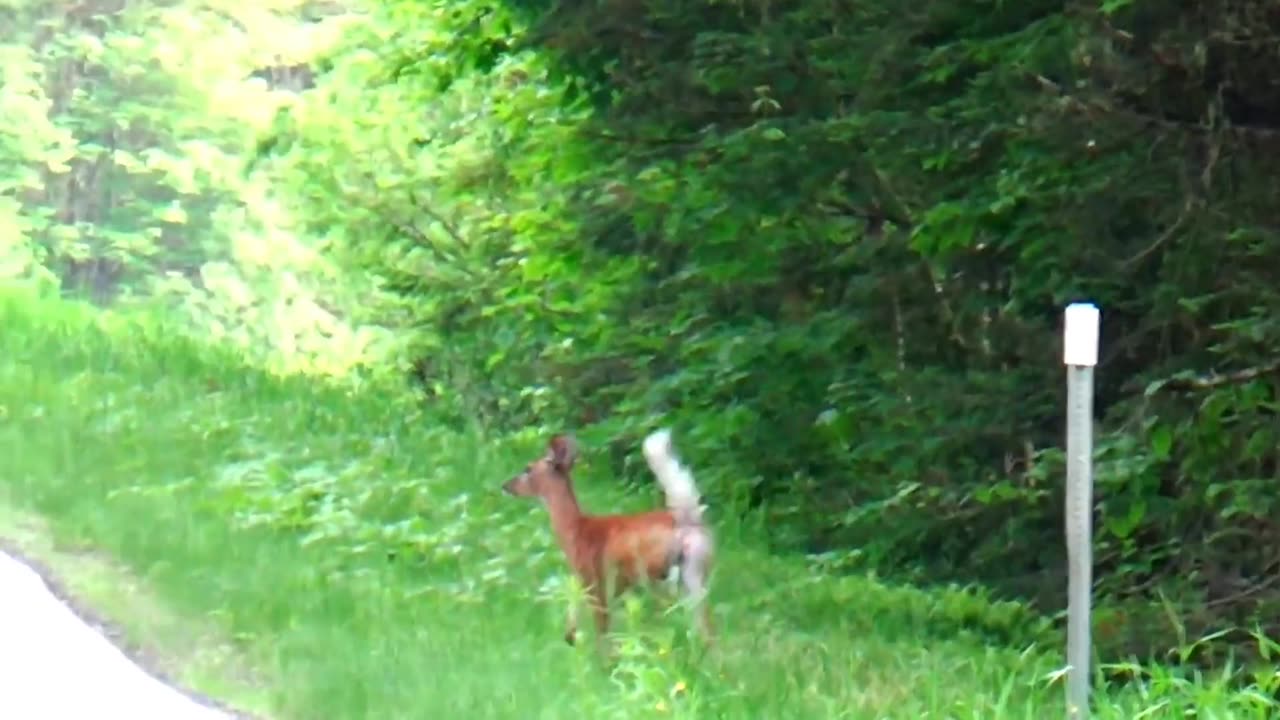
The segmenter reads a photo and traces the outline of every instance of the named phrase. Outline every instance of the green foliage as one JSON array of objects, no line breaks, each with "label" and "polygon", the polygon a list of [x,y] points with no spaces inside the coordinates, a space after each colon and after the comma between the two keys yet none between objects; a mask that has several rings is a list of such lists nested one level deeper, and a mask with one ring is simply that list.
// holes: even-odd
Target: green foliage
[{"label": "green foliage", "polygon": [[25,1],[9,7],[0,40],[0,161],[0,280],[31,279],[98,302],[137,303],[185,316],[187,332],[221,338],[270,367],[340,375],[385,351],[385,340],[348,311],[369,288],[318,255],[315,243],[295,232],[293,215],[273,196],[271,178],[244,172],[255,138],[293,94],[253,76],[263,68],[305,61],[333,37],[333,23],[299,20],[314,3],[286,0],[251,6],[218,0],[184,2],[83,2],[69,10],[60,3]]},{"label": "green foliage", "polygon": [[1116,605],[1147,604],[1143,642],[1159,647],[1171,633],[1156,597],[1173,596],[1182,618],[1202,630],[1275,618],[1274,547],[1280,536],[1275,495],[1262,492],[1280,471],[1274,436],[1277,247],[1269,165],[1279,101],[1261,69],[1276,59],[1259,4],[1078,3],[934,3],[908,10],[893,3],[456,2],[383,3],[353,24],[328,73],[278,130],[275,162],[313,227],[334,240],[334,250],[376,273],[395,296],[378,309],[405,340],[432,403],[455,416],[515,427],[532,423],[574,425],[589,442],[608,443],[613,469],[634,476],[631,447],[659,416],[678,425],[720,508],[763,508],[772,540],[786,547],[856,551],[858,563],[925,581],[978,581],[1053,609],[1060,603],[1062,384],[1057,319],[1066,301],[1089,298],[1104,307],[1104,357],[1099,373],[1099,589]]},{"label": "green foliage", "polygon": [[[447,429],[400,386],[361,391],[242,366],[231,351],[183,339],[164,323],[3,291],[0,301],[0,500],[41,512],[66,544],[92,547],[124,563],[178,613],[211,623],[253,665],[243,670],[259,683],[271,718],[511,717],[726,718],[758,717],[1039,718],[1063,714],[1054,644],[1045,644],[1043,629],[1023,607],[957,588],[929,593],[860,576],[833,577],[822,563],[809,567],[768,554],[751,526],[716,516],[720,561],[712,596],[722,634],[716,651],[704,655],[683,636],[687,619],[633,598],[619,611],[618,663],[602,669],[587,649],[570,649],[559,639],[566,586],[543,511],[497,493],[497,485],[542,445],[535,433],[503,438]],[[1140,681],[1126,690],[1100,682],[1095,718],[1197,714],[1261,719],[1274,712],[1275,670],[1238,669],[1208,678],[1131,664]],[[631,507],[643,501],[611,489],[597,452],[586,446],[578,485],[588,507]]]},{"label": "green foliage", "polygon": [[[365,379],[391,369],[417,377],[432,418],[456,428],[573,427],[621,478],[645,476],[631,448],[656,422],[675,423],[717,509],[727,517],[754,511],[774,547],[839,558],[839,572],[869,568],[919,582],[977,584],[1051,612],[1061,603],[1062,382],[1056,336],[1063,303],[1088,298],[1104,307],[1097,473],[1098,591],[1118,627],[1101,639],[1106,653],[1167,649],[1175,622],[1192,635],[1258,623],[1276,632],[1277,429],[1276,221],[1269,191],[1279,98],[1262,68],[1275,64],[1274,36],[1261,3],[933,3],[906,11],[891,3],[479,2],[336,3],[284,0],[250,6],[223,0],[63,5],[24,0],[5,4],[0,59],[0,279],[147,311],[271,370]],[[255,447],[224,480],[266,525],[320,526],[373,511],[365,506],[317,507],[311,499],[362,476],[341,462],[323,469],[286,506],[274,504],[280,457]]]}]

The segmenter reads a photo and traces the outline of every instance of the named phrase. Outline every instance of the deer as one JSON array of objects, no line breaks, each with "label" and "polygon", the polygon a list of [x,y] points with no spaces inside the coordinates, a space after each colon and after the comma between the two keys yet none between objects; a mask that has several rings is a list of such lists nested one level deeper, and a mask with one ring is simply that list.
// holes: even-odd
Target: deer
[{"label": "deer", "polygon": [[[666,496],[666,508],[627,514],[590,515],[581,510],[570,475],[578,455],[577,442],[567,434],[551,436],[545,455],[532,462],[502,486],[508,495],[541,499],[548,510],[552,531],[568,564],[581,581],[594,614],[598,650],[606,650],[610,601],[630,588],[667,579],[673,571],[678,573],[682,594],[692,602],[698,631],[708,647],[712,644],[713,632],[707,598],[713,558],[713,536],[703,517],[703,506],[691,472],[676,458],[669,430],[663,429],[647,435],[642,446],[643,456]],[[574,646],[578,632],[579,603],[571,600],[566,617],[565,642]]]}]

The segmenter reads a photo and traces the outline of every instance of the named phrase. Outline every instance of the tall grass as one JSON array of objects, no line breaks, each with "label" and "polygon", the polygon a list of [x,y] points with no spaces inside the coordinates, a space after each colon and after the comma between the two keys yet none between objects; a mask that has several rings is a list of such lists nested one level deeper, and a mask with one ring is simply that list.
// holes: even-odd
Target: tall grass
[{"label": "tall grass", "polygon": [[[296,378],[277,378],[243,367],[231,355],[182,340],[157,323],[126,320],[14,292],[0,295],[0,489],[46,519],[62,539],[104,550],[145,580],[175,613],[215,625],[238,645],[281,718],[987,718],[1043,718],[1063,715],[1061,686],[1051,683],[1060,652],[1052,644],[1024,647],[1005,643],[1043,636],[1020,609],[958,590],[926,593],[865,578],[832,577],[794,558],[773,558],[752,540],[757,529],[716,517],[720,554],[713,594],[721,643],[708,655],[686,634],[687,616],[638,599],[626,604],[618,621],[620,657],[612,670],[561,640],[565,586],[542,508],[500,495],[497,486],[542,448],[539,434],[502,438],[444,429],[410,399],[393,391],[352,392]],[[1202,717],[1265,718],[1274,686],[1233,689],[1227,678],[1185,678],[1156,668],[1144,683],[1119,692],[1101,688],[1096,717],[1179,717],[1192,708]],[[588,508],[636,508],[657,501],[657,489],[643,497],[625,496],[595,467],[588,448],[576,480]]]}]

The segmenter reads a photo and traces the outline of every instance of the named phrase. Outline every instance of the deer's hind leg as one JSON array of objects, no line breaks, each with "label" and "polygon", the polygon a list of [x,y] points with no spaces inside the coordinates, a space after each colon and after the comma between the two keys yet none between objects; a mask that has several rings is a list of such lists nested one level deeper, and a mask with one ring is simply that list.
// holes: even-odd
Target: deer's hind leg
[{"label": "deer's hind leg", "polygon": [[682,538],[682,551],[680,557],[680,579],[685,596],[692,605],[699,631],[708,644],[712,643],[714,632],[711,619],[708,597],[713,558],[713,550],[710,536],[704,528],[690,528]]}]

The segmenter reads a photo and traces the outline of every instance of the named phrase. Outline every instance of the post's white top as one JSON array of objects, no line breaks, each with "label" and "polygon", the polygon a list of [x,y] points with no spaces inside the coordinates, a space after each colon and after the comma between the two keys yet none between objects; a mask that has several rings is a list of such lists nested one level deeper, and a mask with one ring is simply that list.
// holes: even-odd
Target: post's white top
[{"label": "post's white top", "polygon": [[1100,327],[1100,311],[1095,305],[1087,303],[1074,303],[1066,307],[1065,314],[1064,339],[1064,363],[1068,365],[1085,366],[1091,367],[1097,365]]}]

